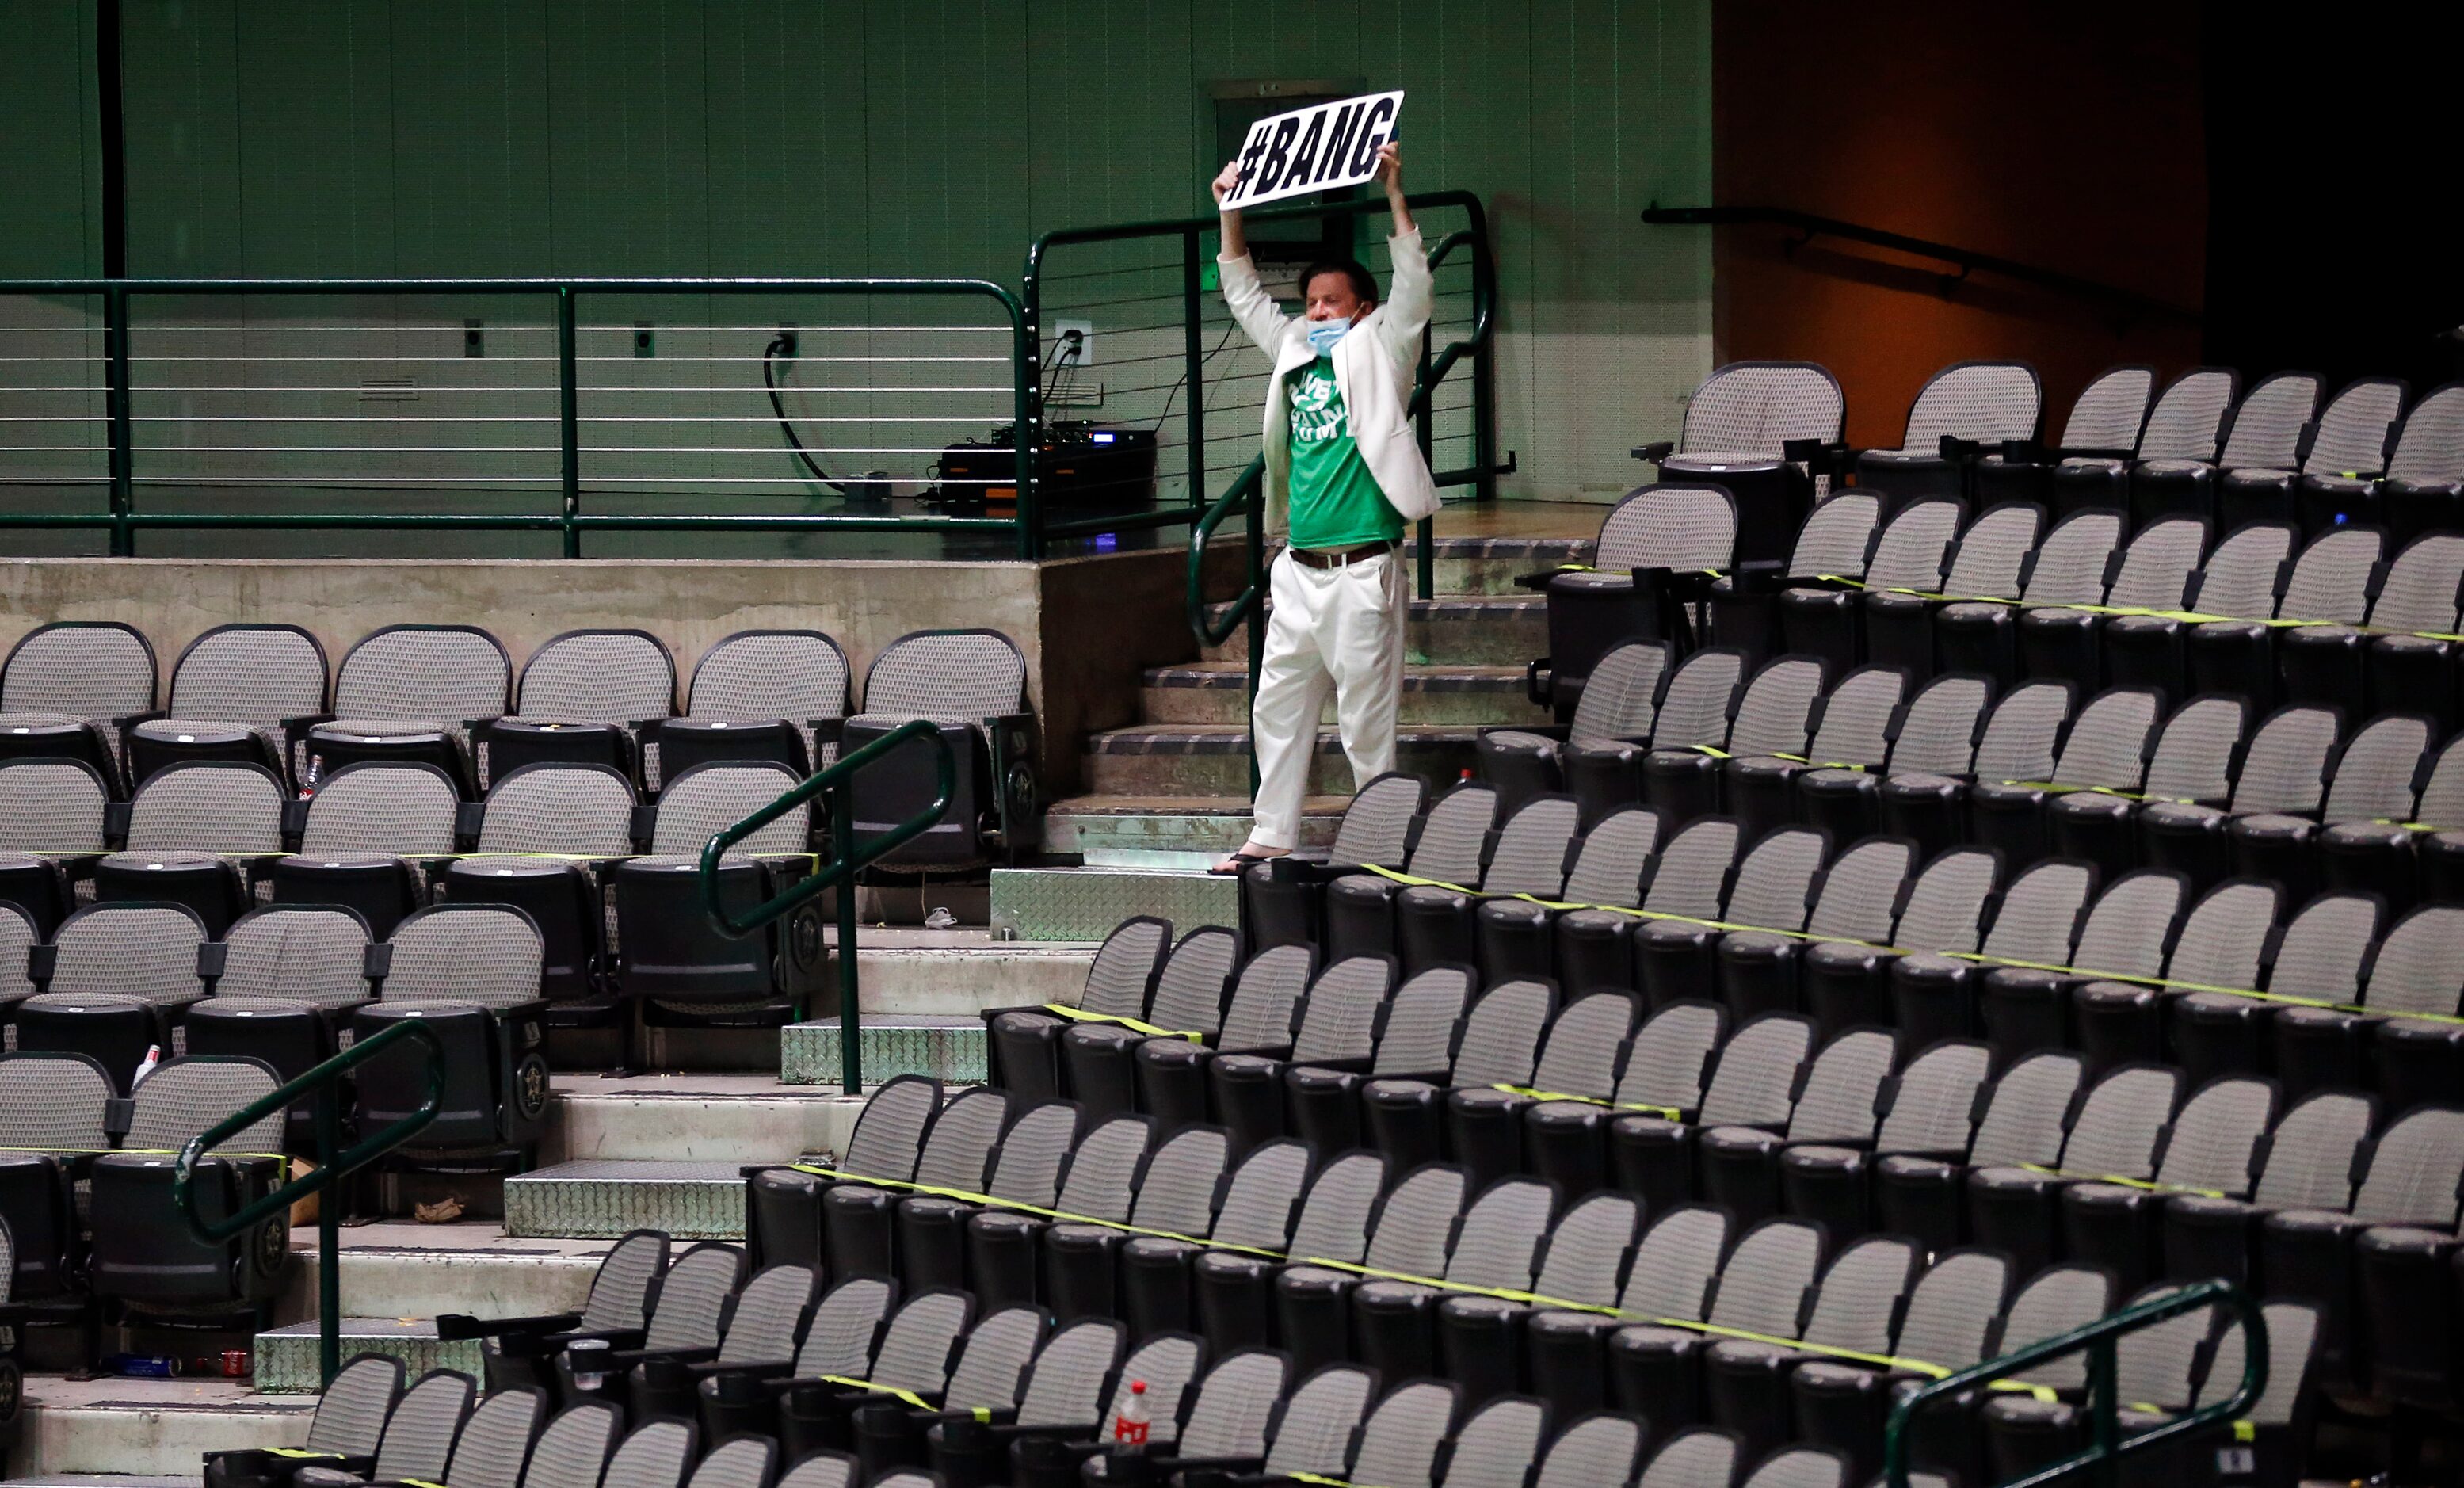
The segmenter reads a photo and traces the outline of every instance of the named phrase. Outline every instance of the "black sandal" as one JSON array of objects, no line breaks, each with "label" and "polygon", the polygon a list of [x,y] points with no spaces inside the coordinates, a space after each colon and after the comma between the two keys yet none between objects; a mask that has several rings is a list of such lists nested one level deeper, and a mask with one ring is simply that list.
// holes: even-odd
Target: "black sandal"
[{"label": "black sandal", "polygon": [[1272,862],[1290,855],[1288,853],[1267,854],[1251,854],[1244,851],[1236,851],[1228,861],[1233,865],[1228,867],[1223,864],[1213,864],[1205,871],[1212,876],[1239,876],[1252,864]]}]

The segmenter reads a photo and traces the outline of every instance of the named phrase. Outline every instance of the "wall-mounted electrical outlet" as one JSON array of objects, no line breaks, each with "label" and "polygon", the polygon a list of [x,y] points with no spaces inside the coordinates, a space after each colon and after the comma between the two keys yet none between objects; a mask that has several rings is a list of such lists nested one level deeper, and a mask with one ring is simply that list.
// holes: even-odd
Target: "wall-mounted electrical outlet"
[{"label": "wall-mounted electrical outlet", "polygon": [[[1090,320],[1060,319],[1048,322],[1052,342],[1046,349],[1045,365],[1060,365],[1066,356],[1068,366],[1074,370],[1092,366],[1095,361],[1094,327]],[[1071,351],[1075,337],[1075,352]]]},{"label": "wall-mounted electrical outlet", "polygon": [[653,358],[655,354],[653,324],[648,321],[636,321],[634,327],[632,340],[633,356],[638,359]]},{"label": "wall-mounted electrical outlet", "polygon": [[463,353],[466,358],[484,358],[484,322],[479,319],[466,319],[464,323]]}]

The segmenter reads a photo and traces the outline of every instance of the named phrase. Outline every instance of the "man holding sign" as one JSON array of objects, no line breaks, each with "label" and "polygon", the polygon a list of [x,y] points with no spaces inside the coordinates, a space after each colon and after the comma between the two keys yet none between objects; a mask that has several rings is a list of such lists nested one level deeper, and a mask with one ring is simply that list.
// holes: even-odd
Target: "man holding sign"
[{"label": "man holding sign", "polygon": [[[1334,695],[1340,739],[1357,786],[1394,767],[1396,724],[1404,666],[1405,572],[1398,553],[1405,523],[1434,514],[1440,497],[1406,414],[1421,339],[1431,313],[1431,273],[1399,183],[1399,145],[1378,142],[1370,159],[1392,209],[1392,297],[1381,305],[1371,272],[1351,259],[1311,263],[1296,280],[1305,317],[1287,317],[1257,278],[1237,207],[1251,155],[1266,169],[1276,136],[1253,131],[1242,157],[1228,164],[1212,185],[1221,212],[1222,294],[1239,325],[1275,363],[1265,405],[1265,517],[1267,539],[1288,538],[1268,571],[1272,605],[1251,723],[1260,778],[1247,844],[1214,869],[1229,874],[1294,848],[1320,714],[1330,689]],[[1259,187],[1249,199],[1280,194],[1303,169],[1295,158],[1305,139],[1328,148],[1314,120],[1284,146],[1274,188]],[[1305,190],[1341,183],[1321,163],[1303,176]],[[1391,105],[1378,128],[1391,129]]]}]

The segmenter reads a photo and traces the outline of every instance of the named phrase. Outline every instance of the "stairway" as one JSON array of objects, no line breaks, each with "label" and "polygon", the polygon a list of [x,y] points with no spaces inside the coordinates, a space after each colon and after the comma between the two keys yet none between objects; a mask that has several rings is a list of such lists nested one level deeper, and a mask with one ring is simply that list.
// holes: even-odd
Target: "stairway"
[{"label": "stairway", "polygon": [[[1144,679],[1139,723],[1091,734],[1085,743],[1085,795],[1052,801],[1045,822],[1047,851],[1080,857],[1082,866],[997,870],[992,875],[993,922],[1035,941],[1098,938],[1128,914],[1157,912],[1180,927],[1237,921],[1237,889],[1230,881],[1204,877],[1203,868],[1244,842],[1248,826],[1247,647],[1245,626],[1224,646],[1207,648],[1196,662],[1150,669]],[[1546,601],[1514,585],[1515,577],[1581,559],[1588,538],[1440,537],[1436,545],[1433,599],[1412,602],[1397,745],[1397,767],[1448,784],[1473,764],[1472,740],[1480,728],[1548,722],[1525,695],[1525,666],[1546,651]],[[1353,783],[1333,728],[1331,703],[1322,717],[1302,845],[1327,845]]]}]

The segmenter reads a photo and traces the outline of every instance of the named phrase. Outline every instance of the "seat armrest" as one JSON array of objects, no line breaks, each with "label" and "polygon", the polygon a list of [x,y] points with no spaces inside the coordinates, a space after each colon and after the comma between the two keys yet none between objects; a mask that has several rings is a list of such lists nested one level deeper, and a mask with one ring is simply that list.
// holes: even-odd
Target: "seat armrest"
[{"label": "seat armrest", "polygon": [[[697,1380],[724,1375],[763,1380],[786,1377],[792,1373],[794,1365],[792,1360],[767,1361],[745,1364],[722,1364],[715,1360],[699,1361],[685,1360],[687,1373]],[[670,1356],[683,1359],[683,1354]]]},{"label": "seat armrest", "polygon": [[1656,464],[1664,461],[1674,450],[1674,441],[1662,440],[1632,448],[1630,451],[1631,456],[1638,460]]},{"label": "seat armrest", "polygon": [[435,1319],[436,1336],[441,1342],[465,1341],[493,1337],[505,1338],[517,1335],[543,1336],[569,1332],[579,1326],[583,1316],[578,1313],[554,1314],[496,1319],[481,1319],[472,1315],[458,1314],[440,1315]]},{"label": "seat armrest", "polygon": [[655,1360],[665,1360],[687,1366],[715,1360],[717,1350],[715,1346],[684,1349],[610,1349],[606,1362],[611,1372],[628,1370],[634,1366]]}]

